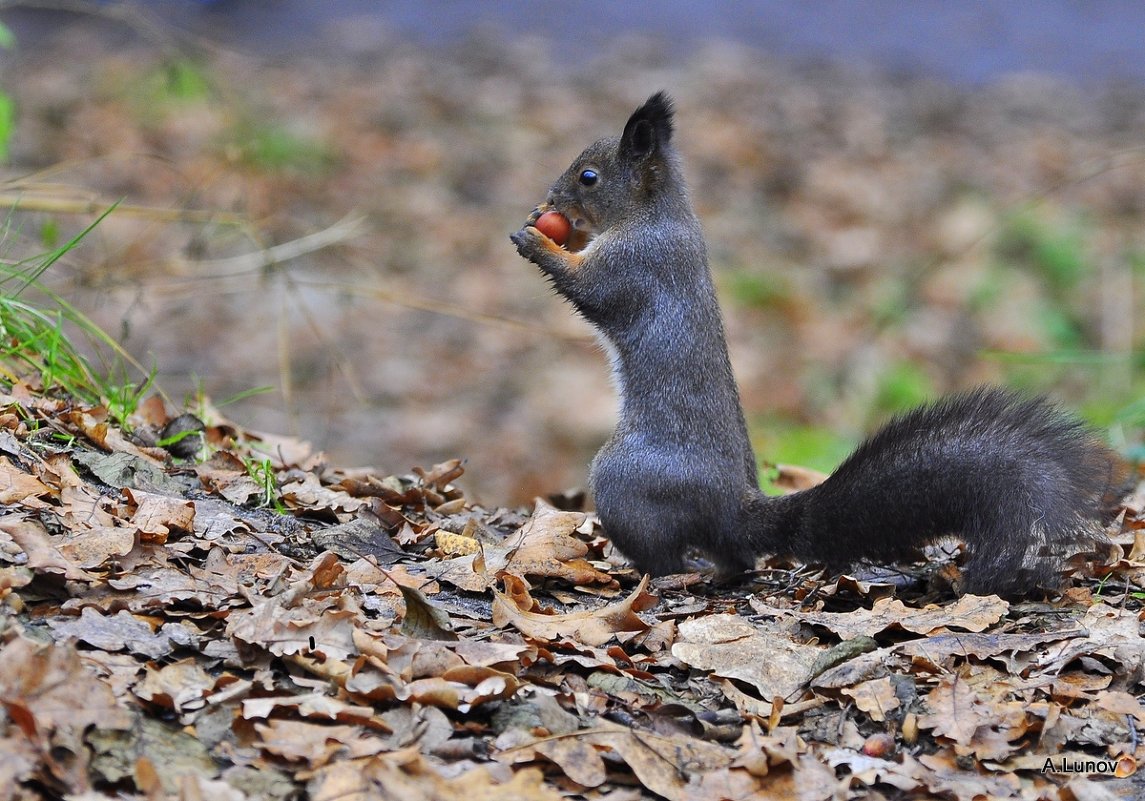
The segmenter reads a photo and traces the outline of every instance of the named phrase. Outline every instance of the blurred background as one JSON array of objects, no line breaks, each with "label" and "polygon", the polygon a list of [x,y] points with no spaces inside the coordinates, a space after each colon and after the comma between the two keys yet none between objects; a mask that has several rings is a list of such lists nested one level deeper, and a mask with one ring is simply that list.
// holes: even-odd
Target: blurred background
[{"label": "blurred background", "polygon": [[462,486],[487,505],[508,504],[583,484],[588,461],[612,427],[616,401],[591,335],[507,241],[553,180],[591,139],[617,133],[632,109],[659,88],[677,98],[679,145],[708,241],[753,437],[762,462],[789,461],[828,470],[866,430],[890,413],[947,391],[989,381],[1053,393],[1103,427],[1123,451],[1139,452],[1145,390],[1141,323],[1145,267],[1145,6],[1137,2],[878,0],[693,4],[223,0],[212,2],[51,2],[0,3],[0,143],[5,261],[16,262],[53,250],[92,223],[114,201],[121,205],[45,273],[43,282],[118,338],[177,403],[204,393],[242,426],[306,438],[335,464],[399,472],[456,456],[468,460]]}]

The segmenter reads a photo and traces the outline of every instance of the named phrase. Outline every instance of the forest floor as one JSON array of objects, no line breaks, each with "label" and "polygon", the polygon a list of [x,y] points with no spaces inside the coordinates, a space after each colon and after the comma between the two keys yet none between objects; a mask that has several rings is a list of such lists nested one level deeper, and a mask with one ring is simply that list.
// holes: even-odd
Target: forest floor
[{"label": "forest floor", "polygon": [[483,508],[468,501],[455,484],[464,471],[456,459],[404,477],[334,466],[299,441],[244,431],[204,404],[175,428],[191,434],[166,445],[174,414],[157,395],[141,404],[122,429],[106,413],[15,380],[0,401],[0,801],[32,799],[498,799],[845,799],[1131,799],[1145,791],[1137,765],[1145,757],[1141,618],[1145,569],[1145,490],[1132,495],[1109,531],[1117,544],[1110,564],[1080,570],[1059,600],[1013,603],[903,580],[936,574],[929,562],[872,580],[766,563],[734,588],[697,573],[649,581],[625,565],[575,498],[557,497],[528,509]]}]

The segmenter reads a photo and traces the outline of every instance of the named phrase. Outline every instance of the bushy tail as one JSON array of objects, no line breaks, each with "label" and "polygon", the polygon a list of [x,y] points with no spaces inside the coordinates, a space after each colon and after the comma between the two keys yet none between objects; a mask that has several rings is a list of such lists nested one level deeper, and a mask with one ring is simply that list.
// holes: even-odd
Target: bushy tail
[{"label": "bushy tail", "polygon": [[964,592],[1016,595],[1060,586],[1063,558],[1106,543],[1101,522],[1102,501],[1116,481],[1116,459],[1087,426],[1040,398],[1027,398],[1004,390],[987,388],[949,397],[895,419],[864,442],[822,485],[778,499],[759,497],[749,502],[749,536],[760,553],[775,553],[840,569],[858,561],[890,562],[908,558],[921,546],[950,535],[964,540],[968,551],[960,587]]}]

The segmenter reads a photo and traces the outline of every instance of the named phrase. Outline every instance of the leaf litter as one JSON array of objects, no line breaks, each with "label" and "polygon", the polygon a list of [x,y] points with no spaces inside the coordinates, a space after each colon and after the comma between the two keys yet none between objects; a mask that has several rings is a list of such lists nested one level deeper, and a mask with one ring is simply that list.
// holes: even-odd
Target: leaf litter
[{"label": "leaf litter", "polygon": [[81,409],[23,385],[0,403],[0,798],[365,799],[751,799],[942,798],[1099,799],[1141,796],[1143,640],[1142,492],[1130,496],[1114,533],[1120,549],[1100,580],[1079,576],[1059,602],[1021,603],[969,596],[953,601],[845,576],[834,580],[773,565],[739,586],[719,585],[704,575],[650,581],[635,575],[609,547],[593,515],[539,501],[530,510],[485,508],[468,501],[456,484],[464,467],[454,460],[401,477],[331,466],[302,442],[245,431],[211,411],[197,451],[147,445],[141,432],[174,419],[157,399],[147,403],[135,434],[115,427],[101,409]]}]

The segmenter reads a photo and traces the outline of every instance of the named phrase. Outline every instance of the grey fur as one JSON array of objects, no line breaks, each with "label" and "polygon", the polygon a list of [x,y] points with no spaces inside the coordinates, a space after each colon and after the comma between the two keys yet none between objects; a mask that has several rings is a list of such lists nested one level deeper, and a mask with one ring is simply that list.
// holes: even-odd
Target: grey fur
[{"label": "grey fur", "polygon": [[[1088,430],[1041,399],[1026,399],[999,389],[984,389],[946,399],[897,419],[867,440],[822,486],[781,498],[768,498],[759,491],[756,464],[730,362],[701,227],[693,209],[673,143],[673,107],[667,96],[659,92],[633,113],[620,137],[600,140],[588,147],[553,185],[546,200],[512,238],[520,254],[538,266],[556,288],[600,333],[610,354],[621,399],[618,426],[591,464],[590,483],[606,534],[640,569],[655,574],[679,572],[689,549],[701,550],[727,575],[751,569],[758,554],[773,553],[840,567],[862,560],[892,561],[910,556],[917,547],[947,535],[959,535],[969,546],[962,590],[1016,594],[1058,583],[1062,554],[1101,541],[1098,500],[1113,478],[1112,456]],[[563,212],[589,244],[578,254],[559,249],[531,225],[549,208]]]}]

